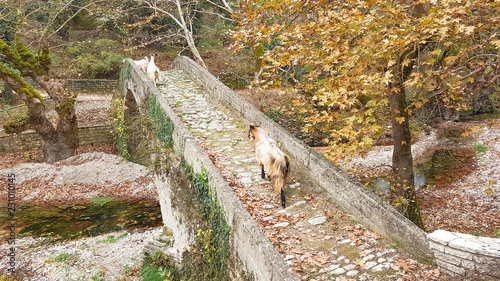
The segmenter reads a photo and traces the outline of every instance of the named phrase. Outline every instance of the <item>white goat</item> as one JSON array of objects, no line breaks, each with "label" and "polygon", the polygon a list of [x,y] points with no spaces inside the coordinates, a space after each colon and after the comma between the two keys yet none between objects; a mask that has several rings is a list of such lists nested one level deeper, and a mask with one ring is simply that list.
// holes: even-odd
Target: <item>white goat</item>
[{"label": "white goat", "polygon": [[134,63],[142,70],[140,71],[145,71],[147,70],[148,62],[149,64],[149,60],[146,56],[145,58],[137,61],[134,61]]},{"label": "white goat", "polygon": [[147,73],[149,77],[155,86],[156,86],[156,82],[159,78],[160,74],[159,72],[160,72],[159,68],[155,65],[154,60],[155,55],[153,54],[147,65]]}]

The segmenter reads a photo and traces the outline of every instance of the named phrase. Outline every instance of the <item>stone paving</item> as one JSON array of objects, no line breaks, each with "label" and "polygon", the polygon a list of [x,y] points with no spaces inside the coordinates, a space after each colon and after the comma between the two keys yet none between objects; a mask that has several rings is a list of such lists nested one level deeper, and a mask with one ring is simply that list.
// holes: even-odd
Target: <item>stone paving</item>
[{"label": "stone paving", "polygon": [[294,168],[292,158],[290,174],[286,184],[287,208],[283,209],[280,205],[279,196],[272,191],[269,180],[261,179],[260,170],[256,163],[254,143],[247,138],[248,123],[214,100],[204,91],[201,85],[191,80],[190,76],[179,70],[163,71],[157,87],[165,96],[170,105],[191,131],[228,181],[247,209],[286,261],[302,280],[403,280],[409,268],[423,267],[428,268],[409,258],[394,245],[362,226],[352,217],[341,211],[329,202],[311,178]]}]

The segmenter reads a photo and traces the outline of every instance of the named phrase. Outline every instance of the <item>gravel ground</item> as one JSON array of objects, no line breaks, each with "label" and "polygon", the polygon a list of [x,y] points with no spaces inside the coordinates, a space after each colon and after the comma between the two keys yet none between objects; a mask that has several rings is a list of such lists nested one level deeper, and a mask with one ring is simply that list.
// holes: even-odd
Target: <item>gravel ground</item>
[{"label": "gravel ground", "polygon": [[[24,238],[16,241],[16,270],[24,272],[24,280],[51,281],[56,280],[60,281],[65,280],[142,280],[137,274],[142,261],[142,249],[149,239],[161,234],[163,228],[138,229],[127,232],[123,231],[62,243],[43,245],[44,238]],[[11,245],[3,244],[0,248],[0,256],[5,257]],[[7,270],[3,261],[0,270],[0,274]],[[117,241],[106,240],[110,235],[114,237]]]},{"label": "gravel ground", "polygon": [[[106,197],[140,199],[156,199],[157,195],[155,186],[145,167],[134,163],[125,161],[121,157],[101,152],[93,152],[80,154],[62,161],[53,164],[41,163],[23,163],[13,167],[0,170],[0,175],[15,174],[16,178],[17,195],[22,203],[63,202],[76,202],[97,197]],[[5,202],[8,194],[5,192],[0,195],[0,202]],[[0,183],[3,187],[7,185],[6,178],[1,178]]]}]

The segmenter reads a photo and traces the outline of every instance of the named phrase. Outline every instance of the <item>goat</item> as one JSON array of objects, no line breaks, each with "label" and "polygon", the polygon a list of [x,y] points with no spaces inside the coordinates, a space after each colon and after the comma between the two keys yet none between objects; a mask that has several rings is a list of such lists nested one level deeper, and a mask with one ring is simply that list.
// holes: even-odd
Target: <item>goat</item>
[{"label": "goat", "polygon": [[148,62],[149,64],[149,60],[146,56],[145,58],[137,61],[133,61],[140,69],[141,71],[145,71],[147,70]]},{"label": "goat", "polygon": [[158,67],[155,65],[154,60],[155,55],[153,54],[152,54],[148,64],[147,65],[147,73],[149,77],[155,86],[156,86],[156,82],[159,78],[160,74],[159,71],[160,71]]},{"label": "goat", "polygon": [[290,168],[289,157],[282,152],[278,147],[275,141],[269,137],[267,135],[264,130],[257,126],[250,125],[250,128],[248,134],[249,139],[255,140],[256,150],[256,157],[257,163],[261,169],[261,176],[263,180],[265,177],[265,170],[267,170],[271,179],[271,182],[274,187],[275,192],[281,195],[281,204],[284,209],[286,206],[286,200],[284,190],[286,178]]}]

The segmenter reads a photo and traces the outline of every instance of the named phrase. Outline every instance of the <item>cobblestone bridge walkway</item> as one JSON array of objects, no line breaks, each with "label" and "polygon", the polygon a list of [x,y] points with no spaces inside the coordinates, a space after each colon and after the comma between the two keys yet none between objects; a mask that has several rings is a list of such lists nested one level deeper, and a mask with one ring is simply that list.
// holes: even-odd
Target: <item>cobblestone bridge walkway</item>
[{"label": "cobblestone bridge walkway", "polygon": [[404,253],[399,251],[397,245],[392,245],[377,234],[370,231],[355,221],[352,217],[336,208],[332,203],[326,201],[321,191],[308,176],[295,169],[292,160],[290,173],[286,183],[287,208],[283,209],[280,205],[279,196],[272,191],[270,181],[260,179],[260,168],[256,165],[254,144],[247,136],[249,123],[209,97],[201,85],[195,82],[181,70],[163,71],[158,87],[173,109],[188,127],[231,186],[249,212],[279,252],[302,280],[424,280],[423,275],[438,271],[412,260]]}]

